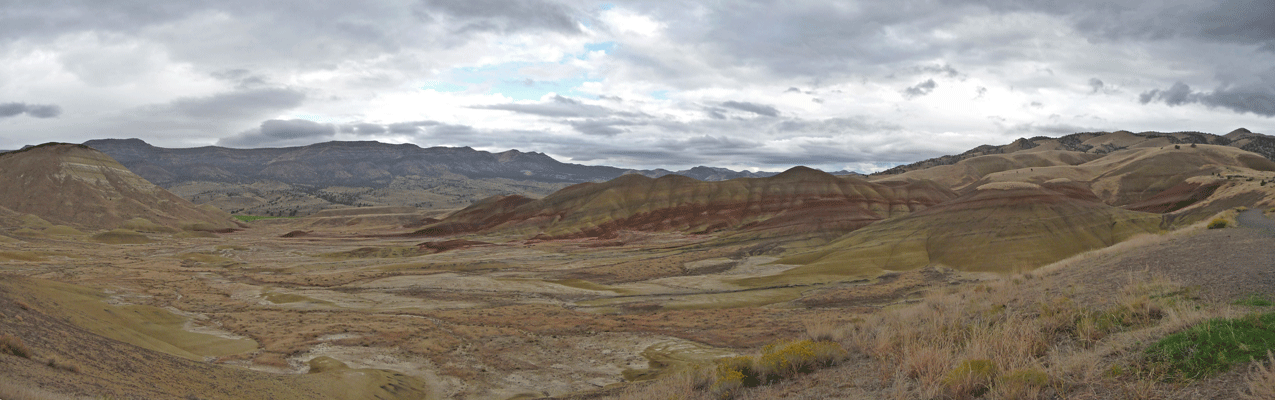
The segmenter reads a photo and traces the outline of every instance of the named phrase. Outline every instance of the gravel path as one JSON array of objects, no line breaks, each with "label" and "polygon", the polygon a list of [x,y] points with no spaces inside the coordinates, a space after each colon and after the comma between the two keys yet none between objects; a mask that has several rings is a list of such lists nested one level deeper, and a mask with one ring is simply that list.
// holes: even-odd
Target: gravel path
[{"label": "gravel path", "polygon": [[1262,294],[1275,300],[1275,223],[1256,209],[1239,214],[1239,227],[1207,230],[1171,236],[1159,242],[1137,247],[1121,253],[1100,256],[1096,259],[1059,270],[1058,282],[1063,286],[1076,285],[1085,292],[1103,297],[1108,294],[1114,295],[1119,288],[1129,283],[1131,273],[1145,270],[1168,277],[1186,286],[1197,286],[1203,299],[1226,302],[1253,294]]}]

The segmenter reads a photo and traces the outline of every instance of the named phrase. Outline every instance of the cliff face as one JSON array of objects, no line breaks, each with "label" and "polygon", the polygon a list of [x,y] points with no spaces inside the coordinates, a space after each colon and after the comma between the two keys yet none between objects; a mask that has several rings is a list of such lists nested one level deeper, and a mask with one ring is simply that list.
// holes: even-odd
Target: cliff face
[{"label": "cliff face", "polygon": [[105,154],[83,145],[51,143],[0,155],[0,187],[6,188],[0,196],[0,206],[17,213],[32,214],[52,223],[97,229],[115,228],[132,218],[144,218],[158,224],[176,228],[198,224],[206,228],[219,229],[236,227],[229,214],[219,210],[197,206],[147,181]]},{"label": "cliff face", "polygon": [[797,167],[773,177],[737,179],[719,182],[705,182],[674,175],[654,179],[633,174],[602,183],[587,183],[568,187],[540,200],[512,197],[490,199],[467,208],[440,222],[424,227],[419,233],[433,235],[478,232],[503,232],[545,238],[612,237],[624,230],[658,232],[708,233],[718,231],[740,231],[772,236],[795,234],[826,234],[852,231],[879,220],[923,209],[956,197],[955,193],[929,182],[909,182],[878,185],[855,177],[840,177],[803,167]]}]

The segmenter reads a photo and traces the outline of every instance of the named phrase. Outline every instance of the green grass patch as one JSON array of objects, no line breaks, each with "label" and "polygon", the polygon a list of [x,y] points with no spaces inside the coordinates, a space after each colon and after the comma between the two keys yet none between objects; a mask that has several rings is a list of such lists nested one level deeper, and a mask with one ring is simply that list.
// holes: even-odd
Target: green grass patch
[{"label": "green grass patch", "polygon": [[1232,304],[1237,305],[1249,306],[1254,307],[1269,307],[1273,305],[1271,301],[1257,294],[1252,294],[1248,296],[1248,297],[1234,301]]},{"label": "green grass patch", "polygon": [[242,215],[233,215],[233,217],[243,222],[249,222],[266,219],[294,219],[298,217],[269,216]]},{"label": "green grass patch", "polygon": [[1170,335],[1150,346],[1145,353],[1147,365],[1151,371],[1162,373],[1167,377],[1187,380],[1208,377],[1227,370],[1234,364],[1252,361],[1265,356],[1267,351],[1275,351],[1275,313],[1253,314],[1239,319],[1212,319],[1181,332]]},{"label": "green grass patch", "polygon": [[1219,218],[1211,221],[1207,226],[1208,229],[1217,229],[1226,228],[1228,225],[1228,221],[1224,219]]}]

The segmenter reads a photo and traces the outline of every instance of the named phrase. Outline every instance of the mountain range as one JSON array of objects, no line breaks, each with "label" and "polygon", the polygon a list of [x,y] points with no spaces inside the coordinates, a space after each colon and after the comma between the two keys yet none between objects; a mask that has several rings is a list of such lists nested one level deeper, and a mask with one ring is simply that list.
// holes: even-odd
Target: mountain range
[{"label": "mountain range", "polygon": [[624,169],[606,166],[592,166],[560,162],[542,153],[513,150],[497,153],[476,150],[468,147],[421,147],[411,144],[390,144],[370,141],[321,143],[299,147],[239,149],[212,146],[192,148],[164,148],[151,145],[139,139],[103,139],[87,141],[86,145],[103,152],[146,179],[196,203],[209,203],[238,214],[271,215],[308,215],[324,208],[347,206],[415,206],[425,208],[447,208],[462,207],[487,196],[515,194],[542,197],[573,183],[606,181],[629,173],[657,177],[674,174],[706,181],[717,181],[745,177],[766,177],[776,173],[741,171],[701,166],[681,171]]}]

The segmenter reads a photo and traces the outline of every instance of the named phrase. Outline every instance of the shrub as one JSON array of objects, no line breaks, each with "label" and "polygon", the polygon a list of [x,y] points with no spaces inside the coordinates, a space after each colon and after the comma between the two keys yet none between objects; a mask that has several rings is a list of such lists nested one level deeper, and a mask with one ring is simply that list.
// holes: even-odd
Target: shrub
[{"label": "shrub", "polygon": [[1145,359],[1150,369],[1183,379],[1196,379],[1213,375],[1229,369],[1232,364],[1250,361],[1275,349],[1275,331],[1268,328],[1275,325],[1275,313],[1252,315],[1237,319],[1216,318],[1194,326],[1181,332],[1170,335],[1151,345],[1145,352]]},{"label": "shrub", "polygon": [[30,358],[32,354],[30,350],[21,340],[22,339],[9,335],[0,335],[0,353],[6,353],[25,358]]},{"label": "shrub", "polygon": [[959,366],[948,373],[943,382],[953,397],[961,399],[978,397],[987,392],[998,373],[997,369],[991,360],[983,359],[973,359],[962,362]]},{"label": "shrub", "polygon": [[1012,399],[1038,398],[1043,390],[1049,386],[1050,379],[1047,373],[1037,369],[1025,369],[1011,372],[999,379],[994,390],[997,398]]},{"label": "shrub", "polygon": [[1225,219],[1220,218],[1212,220],[1208,225],[1207,229],[1216,229],[1225,228],[1228,226],[1228,222]]}]

